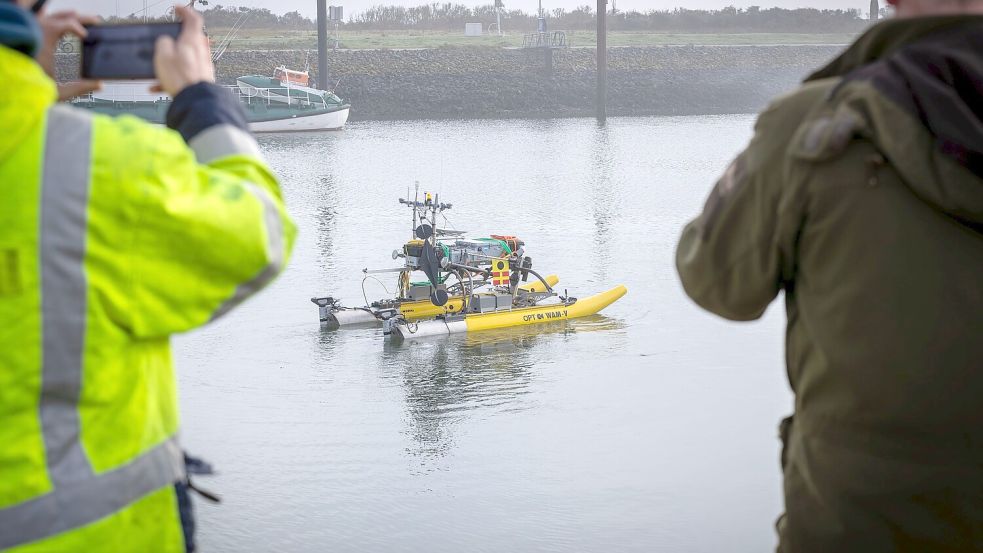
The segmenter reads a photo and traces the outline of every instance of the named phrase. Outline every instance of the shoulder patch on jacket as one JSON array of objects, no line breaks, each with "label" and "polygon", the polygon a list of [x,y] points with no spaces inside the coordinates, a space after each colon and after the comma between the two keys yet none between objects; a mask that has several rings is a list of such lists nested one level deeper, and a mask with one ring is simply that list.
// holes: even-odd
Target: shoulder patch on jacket
[{"label": "shoulder patch on jacket", "polygon": [[824,161],[840,155],[865,126],[863,118],[853,110],[845,106],[841,106],[837,109],[820,114],[802,124],[793,138],[790,148],[790,154],[796,158],[809,161]]},{"label": "shoulder patch on jacket", "polygon": [[736,190],[743,186],[747,179],[747,166],[746,153],[742,153],[732,162],[711,192],[706,201],[703,212],[699,220],[702,236],[707,236],[712,230],[715,223],[718,218],[723,207]]}]

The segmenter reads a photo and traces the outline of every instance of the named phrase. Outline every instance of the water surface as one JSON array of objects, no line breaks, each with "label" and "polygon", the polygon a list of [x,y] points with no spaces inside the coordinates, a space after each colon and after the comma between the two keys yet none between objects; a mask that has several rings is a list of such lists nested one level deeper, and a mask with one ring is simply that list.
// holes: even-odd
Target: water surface
[{"label": "water surface", "polygon": [[[764,551],[774,547],[773,521],[782,509],[775,424],[792,406],[782,367],[782,310],[773,307],[760,323],[736,325],[702,313],[685,297],[674,273],[673,250],[683,223],[698,212],[714,180],[751,136],[751,116],[612,119],[602,128],[592,120],[358,123],[336,133],[264,135],[260,145],[278,175],[301,234],[288,270],[267,291],[215,325],[174,340],[180,377],[185,445],[217,466],[221,475],[199,483],[224,495],[222,506],[198,505],[203,551],[496,552],[500,551],[707,552]],[[596,317],[542,328],[500,331],[393,346],[375,328],[321,331],[310,296],[333,295],[352,305],[362,303],[361,269],[392,267],[390,253],[409,237],[408,211],[395,203],[415,181],[454,205],[447,224],[476,233],[514,234],[523,238],[539,272],[560,274],[560,288],[581,297],[624,283],[630,294]],[[383,297],[395,278],[365,284],[370,298]]]}]

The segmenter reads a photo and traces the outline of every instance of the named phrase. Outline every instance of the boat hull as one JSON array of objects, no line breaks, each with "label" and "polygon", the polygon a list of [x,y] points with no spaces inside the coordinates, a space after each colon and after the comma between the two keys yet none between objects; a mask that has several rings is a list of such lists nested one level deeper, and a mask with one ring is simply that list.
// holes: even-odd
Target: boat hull
[{"label": "boat hull", "polygon": [[628,292],[626,287],[620,285],[605,292],[567,304],[557,304],[515,309],[508,311],[465,315],[461,320],[448,320],[443,318],[418,322],[406,321],[393,321],[389,328],[390,335],[396,339],[409,340],[467,332],[476,332],[495,329],[526,326],[568,320],[593,315],[620,299]]},{"label": "boat hull", "polygon": [[249,129],[254,132],[283,132],[329,130],[338,130],[344,127],[349,116],[350,108],[346,107],[338,110],[320,113],[294,115],[288,118],[281,118],[262,121],[249,121]]},{"label": "boat hull", "polygon": [[326,312],[323,316],[321,322],[326,325],[332,327],[348,326],[367,325],[373,325],[379,322],[376,314],[367,309],[351,308],[353,309],[343,309]]}]

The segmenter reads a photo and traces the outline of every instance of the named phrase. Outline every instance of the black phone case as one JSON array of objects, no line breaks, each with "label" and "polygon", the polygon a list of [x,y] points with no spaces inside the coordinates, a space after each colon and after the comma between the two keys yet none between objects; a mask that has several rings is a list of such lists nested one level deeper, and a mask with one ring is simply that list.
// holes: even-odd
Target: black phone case
[{"label": "black phone case", "polygon": [[87,35],[82,41],[81,68],[81,77],[85,79],[151,79],[155,77],[153,61],[156,40],[161,36],[166,35],[176,39],[180,32],[181,23],[153,23],[144,24],[96,25],[87,27]]}]

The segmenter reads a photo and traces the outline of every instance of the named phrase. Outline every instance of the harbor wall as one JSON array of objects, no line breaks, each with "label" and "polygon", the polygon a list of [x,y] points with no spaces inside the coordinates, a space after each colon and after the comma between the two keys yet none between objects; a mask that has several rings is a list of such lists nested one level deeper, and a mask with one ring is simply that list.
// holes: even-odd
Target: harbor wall
[{"label": "harbor wall", "polygon": [[[546,69],[545,51],[537,50],[486,48],[439,48],[411,50],[342,50],[329,52],[329,83],[336,83],[335,93],[352,103],[351,120],[390,120],[432,118],[488,118],[589,116],[594,114],[595,80],[595,50],[586,48],[561,49],[552,51],[552,72]],[[680,115],[758,112],[771,98],[795,86],[806,74],[830,60],[842,48],[835,46],[673,46],[612,48],[609,53],[608,115]],[[274,67],[283,64],[300,70],[309,65],[313,76],[317,67],[315,51],[293,50],[255,51],[228,51],[217,64],[217,80],[231,85],[237,76],[252,74],[271,75]],[[76,54],[58,54],[59,79],[72,79],[79,61]]]}]

